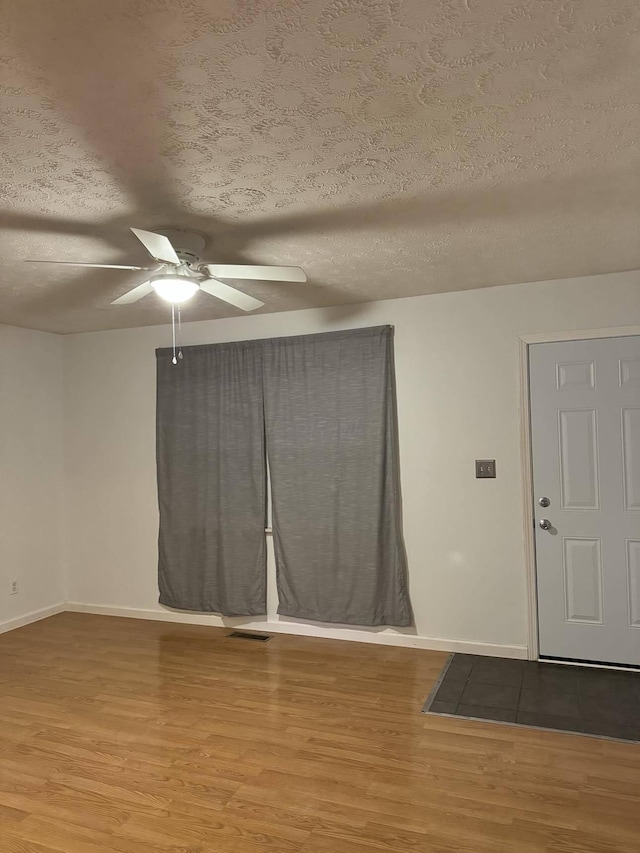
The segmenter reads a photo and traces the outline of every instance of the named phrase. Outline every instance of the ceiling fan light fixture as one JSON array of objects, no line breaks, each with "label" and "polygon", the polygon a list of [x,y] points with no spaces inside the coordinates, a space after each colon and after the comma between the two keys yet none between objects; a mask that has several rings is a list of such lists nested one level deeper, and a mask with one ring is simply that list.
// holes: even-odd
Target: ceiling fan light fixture
[{"label": "ceiling fan light fixture", "polygon": [[199,285],[195,282],[185,276],[168,274],[155,276],[150,279],[150,283],[154,290],[161,298],[170,303],[179,304],[193,297],[199,289]]}]

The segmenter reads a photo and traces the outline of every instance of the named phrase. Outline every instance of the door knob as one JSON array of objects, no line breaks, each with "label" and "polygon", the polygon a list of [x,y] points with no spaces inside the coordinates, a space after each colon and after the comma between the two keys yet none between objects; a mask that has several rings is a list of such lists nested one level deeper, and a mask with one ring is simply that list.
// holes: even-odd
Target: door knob
[{"label": "door knob", "polygon": [[547,519],[542,518],[539,522],[539,527],[543,530],[550,530],[552,526],[551,522]]},{"label": "door knob", "polygon": [[548,507],[550,504],[550,499],[547,497],[543,497],[539,498],[538,502],[541,507]]}]

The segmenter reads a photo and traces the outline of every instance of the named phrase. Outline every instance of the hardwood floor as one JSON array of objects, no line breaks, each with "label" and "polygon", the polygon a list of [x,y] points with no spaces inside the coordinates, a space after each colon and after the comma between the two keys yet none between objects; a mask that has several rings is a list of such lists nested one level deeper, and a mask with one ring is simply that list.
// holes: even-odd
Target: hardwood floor
[{"label": "hardwood floor", "polygon": [[378,851],[449,853],[637,853],[640,848],[640,746],[582,737],[420,715],[420,709],[447,655],[442,653],[279,635],[266,644],[227,639],[224,630],[66,613],[0,636],[0,853],[142,853],[261,853],[374,853]]}]

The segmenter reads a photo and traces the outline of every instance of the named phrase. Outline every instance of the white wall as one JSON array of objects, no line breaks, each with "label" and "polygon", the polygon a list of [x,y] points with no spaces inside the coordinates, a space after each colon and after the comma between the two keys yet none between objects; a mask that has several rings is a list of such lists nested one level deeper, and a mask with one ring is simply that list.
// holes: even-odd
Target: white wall
[{"label": "white wall", "polygon": [[[30,621],[29,614],[61,604],[65,598],[62,546],[63,450],[62,428],[63,422],[62,337],[0,325],[0,631]],[[9,596],[10,579],[18,581],[18,594]]]},{"label": "white wall", "polygon": [[[396,327],[396,356],[405,536],[410,569],[410,587],[416,622],[416,644],[455,647],[451,640],[503,646],[506,653],[521,654],[527,638],[519,419],[518,335],[640,324],[640,273],[619,274],[386,301],[337,310],[318,309],[190,324],[183,330],[186,344],[297,334],[389,323]],[[155,347],[170,344],[168,326],[68,336],[65,341],[69,543],[69,600],[106,612],[121,608],[170,614],[157,604],[156,565],[157,518],[154,451]],[[497,480],[475,480],[474,458],[497,458]],[[327,635],[353,637],[355,632],[326,628]],[[323,632],[322,628],[293,623],[293,629]],[[217,617],[205,616],[203,621],[219,625]],[[276,621],[271,600],[269,621]]]}]

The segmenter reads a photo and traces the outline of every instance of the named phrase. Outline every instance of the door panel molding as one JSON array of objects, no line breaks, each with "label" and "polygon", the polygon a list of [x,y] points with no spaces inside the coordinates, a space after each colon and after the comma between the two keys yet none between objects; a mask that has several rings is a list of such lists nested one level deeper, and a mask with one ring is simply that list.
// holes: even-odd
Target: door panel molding
[{"label": "door panel molding", "polygon": [[619,383],[621,388],[630,385],[635,385],[636,387],[640,385],[640,359],[619,359]]},{"label": "door panel molding", "polygon": [[621,412],[622,447],[623,457],[623,490],[625,511],[640,511],[640,407],[622,407]]},{"label": "door panel molding", "polygon": [[556,367],[556,386],[558,390],[569,387],[576,389],[587,390],[596,389],[595,366],[593,361],[583,362],[570,362],[558,363]]},{"label": "door panel molding", "polygon": [[628,539],[626,543],[627,571],[629,604],[629,626],[635,628],[640,628],[640,540]]},{"label": "door panel molding", "polygon": [[604,624],[603,611],[602,540],[595,538],[573,537],[563,537],[563,564],[565,599],[565,621],[595,624]]},{"label": "door panel molding", "polygon": [[[600,508],[599,491],[599,471],[597,437],[597,414],[595,409],[561,409],[558,414],[560,490],[562,508],[569,510],[596,510]],[[587,473],[586,479],[580,475],[582,467]]]}]

